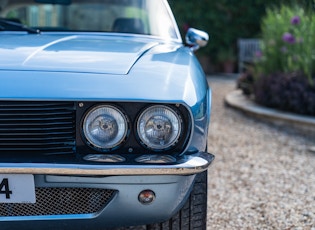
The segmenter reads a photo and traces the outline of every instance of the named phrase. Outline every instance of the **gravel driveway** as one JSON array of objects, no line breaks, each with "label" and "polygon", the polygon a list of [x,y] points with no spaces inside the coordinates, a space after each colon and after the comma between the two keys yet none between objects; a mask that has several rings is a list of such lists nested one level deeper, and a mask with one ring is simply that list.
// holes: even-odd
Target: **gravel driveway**
[{"label": "gravel driveway", "polygon": [[238,111],[224,106],[224,98],[227,93],[235,89],[235,79],[222,77],[207,77],[213,92],[213,104],[209,138],[209,151],[216,155],[215,162],[209,171],[208,198],[208,229],[298,229],[315,230],[315,152],[310,151],[315,145],[315,135],[310,133],[302,133],[283,126],[277,126],[260,121],[247,116]]}]

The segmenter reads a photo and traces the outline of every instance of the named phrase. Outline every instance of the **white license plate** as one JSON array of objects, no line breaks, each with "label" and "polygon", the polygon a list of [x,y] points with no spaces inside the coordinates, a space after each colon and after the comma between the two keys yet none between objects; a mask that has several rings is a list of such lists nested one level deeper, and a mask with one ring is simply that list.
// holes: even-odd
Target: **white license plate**
[{"label": "white license plate", "polygon": [[25,174],[0,174],[0,203],[36,203],[35,188],[34,177],[33,175]]}]

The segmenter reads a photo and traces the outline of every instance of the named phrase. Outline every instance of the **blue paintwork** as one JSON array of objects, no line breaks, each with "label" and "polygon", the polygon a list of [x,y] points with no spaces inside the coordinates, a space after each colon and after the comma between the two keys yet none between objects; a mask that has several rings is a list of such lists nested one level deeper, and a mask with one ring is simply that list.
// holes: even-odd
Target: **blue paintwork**
[{"label": "blue paintwork", "polygon": [[[144,100],[157,101],[183,102],[192,107],[205,97],[207,89],[204,76],[195,58],[188,49],[177,43],[161,43],[157,41],[145,39],[137,39],[100,36],[68,36],[30,35],[26,36],[20,35],[6,35],[0,38],[0,68],[1,72],[0,99],[6,99],[23,100],[27,99],[44,100],[107,100],[140,101]],[[127,53],[122,52],[128,46]],[[97,47],[91,44],[98,43]],[[23,70],[23,74],[18,73]]]},{"label": "blue paintwork", "polygon": [[[81,215],[65,215],[18,217],[0,217],[1,230],[14,229],[68,229],[101,229],[123,225],[133,225],[160,222],[169,219],[180,209],[185,202],[193,185],[195,176],[193,173],[179,174],[188,168],[197,170],[205,162],[209,164],[213,161],[212,155],[205,153],[211,105],[211,93],[201,66],[190,49],[183,45],[176,25],[176,39],[166,40],[159,37],[132,34],[102,33],[43,32],[39,34],[28,34],[24,32],[0,31],[0,100],[11,100],[74,101],[83,102],[87,101],[112,102],[122,101],[139,102],[178,103],[186,106],[193,120],[190,140],[180,159],[172,165],[136,165],[115,163],[106,165],[102,164],[70,165],[66,164],[0,163],[0,173],[35,173],[35,187],[78,187],[105,188],[117,190],[116,195],[100,213]],[[138,200],[139,193],[147,189],[153,190],[157,196],[151,205],[143,205]],[[151,168],[156,169],[157,175],[148,175]],[[166,0],[162,0],[170,14],[172,15]],[[70,169],[80,173],[63,173]],[[175,20],[171,15],[172,22],[175,26]],[[46,172],[40,171],[42,166]]]},{"label": "blue paintwork", "polygon": [[122,39],[117,39],[116,37],[106,38],[98,36],[53,35],[55,36],[44,35],[40,36],[36,35],[2,35],[0,38],[0,69],[27,70],[32,70],[80,72],[104,73],[111,74],[127,74],[133,65],[143,53],[158,43],[153,41],[150,42],[138,40]]},{"label": "blue paintwork", "polygon": [[57,35],[15,35],[0,36],[0,83],[0,100],[65,100],[88,101],[140,101],[182,103],[190,107],[193,115],[197,116],[194,138],[197,138],[193,148],[202,149],[206,146],[205,129],[209,114],[202,108],[209,104],[207,83],[200,65],[191,51],[180,43],[164,42],[158,40],[129,36],[121,37],[117,36]]},{"label": "blue paintwork", "polygon": [[[73,34],[61,35],[50,33],[35,35],[27,35],[22,33],[0,34],[0,100],[39,100],[110,101],[153,102],[180,103],[187,106],[194,118],[192,136],[187,151],[191,153],[202,152],[206,150],[207,130],[209,120],[211,95],[203,72],[197,60],[189,48],[184,47],[181,43],[173,41],[164,41],[143,36],[136,36],[98,35],[94,34],[88,35]],[[162,221],[171,217],[181,206],[185,200],[192,185],[195,176],[127,176],[98,178],[70,177],[55,177],[49,182],[44,176],[38,175],[36,179],[36,186],[61,186],[65,183],[79,186],[86,183],[91,187],[103,187],[116,189],[120,191],[113,201],[97,216],[67,216],[70,220],[65,221],[62,216],[53,216],[47,219],[61,220],[50,224],[41,217],[0,219],[0,221],[8,221],[4,226],[8,229],[25,225],[24,220],[36,219],[32,227],[51,229],[67,227],[67,229],[89,229],[92,223],[96,226],[114,226],[118,224],[128,225]],[[157,195],[157,199],[152,205],[144,206],[137,201],[137,194],[144,189],[153,189]]]}]

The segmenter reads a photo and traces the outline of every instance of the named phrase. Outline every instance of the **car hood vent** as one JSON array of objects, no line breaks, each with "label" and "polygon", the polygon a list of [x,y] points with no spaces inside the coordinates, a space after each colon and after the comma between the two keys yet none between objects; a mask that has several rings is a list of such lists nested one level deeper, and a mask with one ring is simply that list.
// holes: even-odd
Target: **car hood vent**
[{"label": "car hood vent", "polygon": [[74,103],[62,102],[32,102],[0,101],[0,157],[9,156],[13,157],[24,156],[40,156],[60,154],[73,154],[75,150],[75,111]]}]

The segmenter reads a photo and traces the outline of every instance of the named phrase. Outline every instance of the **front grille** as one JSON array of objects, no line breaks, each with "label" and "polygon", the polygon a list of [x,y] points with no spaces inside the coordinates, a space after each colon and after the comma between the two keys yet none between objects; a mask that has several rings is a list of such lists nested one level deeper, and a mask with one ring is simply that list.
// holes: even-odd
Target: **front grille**
[{"label": "front grille", "polygon": [[40,216],[63,215],[88,214],[96,213],[103,209],[107,203],[111,200],[115,193],[115,191],[113,190],[90,188],[36,188],[36,204],[11,204],[0,203],[0,216],[5,217],[30,216]]},{"label": "front grille", "polygon": [[70,102],[30,102],[0,101],[0,155],[6,154],[10,155],[15,154],[49,155],[54,154],[72,154],[75,150],[75,110],[74,103]]}]

